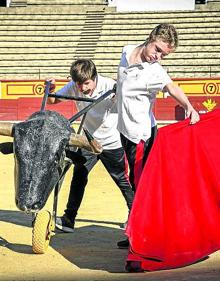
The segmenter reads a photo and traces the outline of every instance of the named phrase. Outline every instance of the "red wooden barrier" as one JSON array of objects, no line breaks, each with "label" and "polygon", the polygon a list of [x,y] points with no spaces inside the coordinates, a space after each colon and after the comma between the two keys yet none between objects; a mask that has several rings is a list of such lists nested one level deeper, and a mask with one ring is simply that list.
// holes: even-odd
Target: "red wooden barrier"
[{"label": "red wooden barrier", "polygon": [[[4,121],[8,120],[15,121],[21,121],[26,119],[33,113],[40,110],[42,101],[42,98],[21,98],[14,100],[4,99],[0,99],[0,120]],[[75,102],[71,101],[67,101],[58,104],[52,105],[47,105],[46,108],[48,110],[53,110],[58,112],[68,118],[72,117],[77,111],[76,107]]]},{"label": "red wooden barrier", "polygon": [[[4,120],[19,121],[27,119],[31,114],[35,112],[40,110],[41,106],[42,98],[21,98],[14,100],[4,99],[0,99],[0,120]],[[158,98],[155,103],[154,109],[154,113],[157,120],[183,120],[185,117],[185,113],[183,108],[171,97],[165,98]],[[210,111],[215,108],[220,108],[220,96],[213,97],[205,96],[200,96],[198,97],[188,97],[190,101],[196,109],[201,113],[205,112]],[[45,109],[57,111],[67,118],[72,117],[77,111],[76,106],[74,101],[68,101],[53,105],[47,105]]]},{"label": "red wooden barrier", "polygon": [[[166,97],[168,98],[158,98],[155,103],[153,111],[157,120],[183,120],[185,117],[185,112],[183,108],[179,105],[179,103],[172,98],[170,97]],[[189,100],[196,110],[201,113],[204,113],[220,107],[220,97],[198,96],[200,97],[188,97]]]},{"label": "red wooden barrier", "polygon": [[17,100],[4,100],[0,99],[0,120],[5,121],[12,120],[16,120],[18,119],[17,112]]},{"label": "red wooden barrier", "polygon": [[[40,110],[42,101],[42,98],[20,98],[19,97],[17,107],[18,105],[18,120],[24,120],[26,119],[33,113]],[[72,101],[67,101],[65,102],[64,102],[52,105],[46,105],[46,109],[49,110],[53,110],[58,112],[68,118],[72,117],[77,111],[75,103]]]}]

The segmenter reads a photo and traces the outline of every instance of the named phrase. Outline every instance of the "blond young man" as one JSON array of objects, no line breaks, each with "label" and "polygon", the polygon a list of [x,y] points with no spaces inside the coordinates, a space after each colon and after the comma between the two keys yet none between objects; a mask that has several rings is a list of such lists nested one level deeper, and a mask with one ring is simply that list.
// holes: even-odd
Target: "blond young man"
[{"label": "blond young man", "polygon": [[[187,97],[179,87],[175,85],[165,70],[159,62],[161,60],[172,52],[174,52],[178,45],[178,35],[174,26],[169,24],[160,24],[154,28],[145,42],[140,45],[128,45],[123,48],[120,63],[118,69],[117,88],[118,128],[120,133],[122,144],[125,150],[129,164],[130,172],[130,181],[134,191],[137,189],[138,183],[145,163],[155,138],[157,130],[156,121],[152,109],[158,91],[167,92],[183,106],[186,112],[186,116],[190,118],[190,123],[194,124],[200,120],[199,115],[190,103]],[[128,246],[128,240],[118,242],[120,248]]]}]

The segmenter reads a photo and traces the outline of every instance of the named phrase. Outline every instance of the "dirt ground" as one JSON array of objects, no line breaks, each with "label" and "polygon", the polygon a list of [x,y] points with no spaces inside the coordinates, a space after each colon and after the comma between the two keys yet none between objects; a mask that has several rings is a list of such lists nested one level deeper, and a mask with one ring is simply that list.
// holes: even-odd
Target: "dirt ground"
[{"label": "dirt ground", "polygon": [[[14,202],[14,188],[13,167],[14,163],[13,156],[0,154],[0,280],[65,280],[84,281],[129,280],[133,281],[138,280],[160,281],[176,280],[181,281],[208,280],[219,280],[220,272],[220,253],[216,252],[205,260],[190,266],[174,270],[130,274],[125,272],[124,268],[124,264],[128,250],[119,250],[116,246],[117,241],[124,238],[122,224],[127,219],[127,211],[125,203],[119,191],[100,163],[94,169],[91,173],[84,200],[77,219],[76,224],[75,232],[70,234],[61,233],[57,233],[52,237],[50,245],[45,254],[33,254],[32,249],[32,236],[31,217],[18,210]],[[58,210],[58,215],[62,215],[63,211],[65,207],[72,170],[68,171],[59,195]],[[46,204],[45,209],[52,210],[53,196],[51,196]],[[4,137],[0,137],[0,142],[7,141],[11,138]]]}]

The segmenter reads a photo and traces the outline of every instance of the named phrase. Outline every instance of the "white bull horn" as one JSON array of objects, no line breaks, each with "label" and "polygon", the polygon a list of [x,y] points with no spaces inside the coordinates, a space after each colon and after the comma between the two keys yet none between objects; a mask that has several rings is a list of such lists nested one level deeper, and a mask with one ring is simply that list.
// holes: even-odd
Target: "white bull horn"
[{"label": "white bull horn", "polygon": [[12,136],[12,129],[14,125],[14,123],[6,122],[0,122],[0,135],[8,136]]},{"label": "white bull horn", "polygon": [[78,146],[76,147],[83,148],[96,154],[100,154],[102,151],[102,147],[100,143],[93,138],[91,140],[84,136],[78,134],[72,133],[71,134],[69,142],[69,145]]},{"label": "white bull horn", "polygon": [[93,152],[99,154],[103,151],[102,145],[96,140],[94,138],[89,132],[87,129],[83,128],[85,134],[88,141],[89,142]]}]

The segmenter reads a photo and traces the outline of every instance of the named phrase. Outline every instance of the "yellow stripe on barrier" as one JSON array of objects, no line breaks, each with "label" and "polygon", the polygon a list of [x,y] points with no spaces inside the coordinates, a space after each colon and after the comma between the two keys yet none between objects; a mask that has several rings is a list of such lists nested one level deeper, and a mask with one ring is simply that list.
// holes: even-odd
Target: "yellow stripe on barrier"
[{"label": "yellow stripe on barrier", "polygon": [[[1,91],[0,89],[1,94],[0,98],[3,99],[17,99],[21,97],[35,97],[39,98],[39,97],[43,96],[44,90],[44,80],[35,80],[37,81],[25,80],[21,81],[19,80],[15,81],[11,81],[5,80],[6,81],[1,81]],[[56,83],[56,90],[57,90],[63,87],[68,81],[69,80],[57,80]]]},{"label": "yellow stripe on barrier", "polygon": [[[0,83],[0,99],[16,99],[22,97],[39,97],[43,96],[44,90],[44,80],[18,80],[12,81],[6,80],[2,80]],[[186,78],[187,79],[174,79],[174,83],[181,87],[184,92],[187,96],[220,96],[220,78],[209,78],[205,79],[195,78],[190,79]],[[56,80],[56,90],[62,88],[69,80]],[[157,98],[162,98],[167,96],[160,92]]]}]

